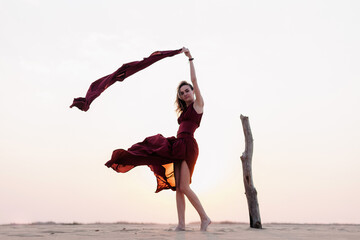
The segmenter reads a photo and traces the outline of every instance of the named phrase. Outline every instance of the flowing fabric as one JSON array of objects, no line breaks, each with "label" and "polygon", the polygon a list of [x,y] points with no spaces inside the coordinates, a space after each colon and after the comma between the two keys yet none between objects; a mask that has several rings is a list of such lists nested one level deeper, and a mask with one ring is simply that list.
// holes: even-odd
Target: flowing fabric
[{"label": "flowing fabric", "polygon": [[156,192],[159,192],[164,189],[169,189],[176,190],[176,184],[174,172],[174,165],[186,161],[189,168],[190,176],[190,183],[199,152],[197,143],[194,137],[194,132],[200,125],[202,114],[198,114],[193,107],[193,102],[185,109],[178,119],[179,129],[177,133],[177,137],[165,137],[160,134],[148,137],[143,141],[135,144],[127,150],[121,149],[114,150],[111,158],[105,165],[120,173],[125,173],[137,166],[146,165],[153,171],[157,181],[157,187]]},{"label": "flowing fabric", "polygon": [[164,58],[173,56],[181,53],[182,49],[177,50],[161,51],[157,51],[153,53],[148,57],[140,61],[136,61],[124,64],[118,69],[113,73],[103,77],[97,80],[91,84],[89,88],[85,97],[75,98],[72,105],[69,108],[76,107],[83,111],[87,111],[89,109],[90,105],[94,99],[98,97],[100,94],[117,81],[122,81],[126,78],[139,71],[143,69]]}]

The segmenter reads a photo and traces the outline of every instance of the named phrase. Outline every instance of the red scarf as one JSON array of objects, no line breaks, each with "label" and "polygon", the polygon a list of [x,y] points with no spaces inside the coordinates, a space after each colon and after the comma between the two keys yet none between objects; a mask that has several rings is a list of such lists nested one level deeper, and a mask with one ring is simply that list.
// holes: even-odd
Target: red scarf
[{"label": "red scarf", "polygon": [[181,53],[182,49],[177,50],[163,51],[157,51],[151,54],[148,58],[144,58],[143,60],[123,64],[120,68],[113,73],[103,77],[97,80],[91,84],[85,98],[79,97],[81,98],[75,98],[72,105],[69,108],[76,107],[83,111],[87,111],[89,109],[90,105],[95,98],[97,98],[100,94],[117,81],[122,81],[126,78],[139,71],[164,58],[173,56]]}]

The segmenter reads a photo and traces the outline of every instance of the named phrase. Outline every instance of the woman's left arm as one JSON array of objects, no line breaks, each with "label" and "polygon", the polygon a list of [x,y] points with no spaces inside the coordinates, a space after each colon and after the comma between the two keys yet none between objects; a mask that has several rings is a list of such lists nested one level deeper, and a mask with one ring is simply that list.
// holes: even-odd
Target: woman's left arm
[{"label": "woman's left arm", "polygon": [[183,51],[188,58],[189,58],[190,67],[190,71],[191,81],[193,85],[194,91],[194,93],[196,98],[194,102],[194,108],[198,114],[203,113],[204,101],[200,91],[197,80],[195,69],[193,61],[193,58],[190,52],[187,48],[183,48]]}]

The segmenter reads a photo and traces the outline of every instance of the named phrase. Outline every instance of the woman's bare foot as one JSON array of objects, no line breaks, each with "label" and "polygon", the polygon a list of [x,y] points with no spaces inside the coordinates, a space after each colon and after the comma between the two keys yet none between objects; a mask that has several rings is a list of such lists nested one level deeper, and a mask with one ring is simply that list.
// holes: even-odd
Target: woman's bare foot
[{"label": "woman's bare foot", "polygon": [[200,230],[203,231],[207,231],[207,227],[211,224],[211,222],[210,218],[208,218],[206,219],[201,221],[201,226]]},{"label": "woman's bare foot", "polygon": [[185,226],[182,226],[178,225],[175,230],[176,231],[185,231]]}]

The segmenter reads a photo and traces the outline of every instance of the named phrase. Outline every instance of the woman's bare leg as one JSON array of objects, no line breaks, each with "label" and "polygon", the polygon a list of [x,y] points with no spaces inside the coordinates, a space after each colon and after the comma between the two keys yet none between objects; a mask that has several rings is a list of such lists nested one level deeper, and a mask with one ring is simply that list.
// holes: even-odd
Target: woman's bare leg
[{"label": "woman's bare leg", "polygon": [[[207,215],[197,196],[192,190],[190,187],[190,174],[188,166],[186,162],[187,161],[182,161],[180,171],[180,177],[179,181],[180,185],[177,185],[177,189],[180,188],[180,192],[186,196],[199,214],[201,221],[201,229],[202,231],[206,231],[208,226],[211,222],[210,218]],[[185,201],[184,203],[184,213],[185,211]]]},{"label": "woman's bare leg", "polygon": [[176,189],[176,199],[178,218],[178,225],[175,230],[178,231],[184,231],[185,229],[185,196],[183,192],[181,192],[180,187],[180,173],[181,163],[174,163],[174,167],[176,183],[177,188]]}]

